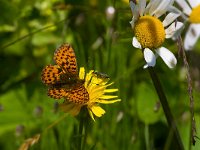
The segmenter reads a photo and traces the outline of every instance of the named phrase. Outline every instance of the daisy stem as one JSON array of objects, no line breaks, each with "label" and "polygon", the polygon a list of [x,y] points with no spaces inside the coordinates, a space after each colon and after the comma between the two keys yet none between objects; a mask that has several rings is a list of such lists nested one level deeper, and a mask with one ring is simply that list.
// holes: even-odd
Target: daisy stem
[{"label": "daisy stem", "polygon": [[173,133],[176,144],[177,144],[177,148],[180,150],[184,150],[183,144],[178,130],[174,119],[169,106],[167,99],[163,90],[159,79],[153,67],[148,67],[148,70],[150,74],[152,80],[157,93],[163,109],[164,111],[165,116],[167,120],[169,126]]}]

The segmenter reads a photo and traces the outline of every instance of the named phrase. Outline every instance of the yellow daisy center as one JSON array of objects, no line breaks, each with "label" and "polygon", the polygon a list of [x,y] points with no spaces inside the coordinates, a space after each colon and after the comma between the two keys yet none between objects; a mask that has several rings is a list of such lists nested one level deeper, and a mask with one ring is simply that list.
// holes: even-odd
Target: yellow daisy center
[{"label": "yellow daisy center", "polygon": [[136,23],[134,28],[134,32],[135,36],[140,43],[142,47],[142,48],[146,48],[153,49],[160,47],[163,43],[165,39],[165,31],[163,25],[161,21],[155,17],[151,16],[143,16],[139,18],[139,19]]},{"label": "yellow daisy center", "polygon": [[189,17],[189,21],[192,23],[200,23],[200,14],[199,16],[200,12],[200,5],[198,5],[198,6],[193,8],[191,13]]}]

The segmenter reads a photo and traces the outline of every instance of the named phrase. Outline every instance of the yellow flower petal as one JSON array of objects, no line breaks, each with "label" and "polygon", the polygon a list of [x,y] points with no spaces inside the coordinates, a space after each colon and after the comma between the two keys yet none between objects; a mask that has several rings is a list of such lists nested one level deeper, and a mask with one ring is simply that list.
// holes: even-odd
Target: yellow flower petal
[{"label": "yellow flower petal", "polygon": [[96,102],[104,104],[109,104],[121,101],[122,100],[118,99],[116,100],[97,100]]},{"label": "yellow flower petal", "polygon": [[110,99],[117,98],[119,96],[108,95],[104,95],[99,98],[101,99]]},{"label": "yellow flower petal", "polygon": [[91,81],[91,83],[98,85],[101,84],[102,85],[104,85],[108,82],[103,79],[95,77],[93,77]]},{"label": "yellow flower petal", "polygon": [[89,108],[88,111],[90,116],[93,120],[94,121],[95,121],[93,113]]},{"label": "yellow flower petal", "polygon": [[86,79],[86,82],[90,82],[90,81],[92,77],[92,72],[95,70],[91,70],[89,71],[91,72],[87,73],[86,77],[85,81]]},{"label": "yellow flower petal", "polygon": [[105,89],[104,92],[106,93],[110,93],[117,92],[119,90],[117,89]]},{"label": "yellow flower petal", "polygon": [[92,92],[90,93],[94,93],[101,92],[103,94],[106,87],[104,86],[91,85],[88,87],[88,91]]},{"label": "yellow flower petal", "polygon": [[64,103],[59,105],[59,106],[64,112],[69,113],[73,116],[79,115],[77,114],[79,113],[82,106],[83,105],[79,105],[69,102],[64,102]]},{"label": "yellow flower petal", "polygon": [[63,103],[58,106],[65,112],[69,112],[72,108],[73,110],[73,107],[76,105],[74,103],[66,102]]},{"label": "yellow flower petal", "polygon": [[83,80],[85,77],[85,71],[84,67],[81,67],[79,73],[79,78]]},{"label": "yellow flower petal", "polygon": [[106,87],[111,86],[113,83],[114,85],[114,82],[110,82],[112,83],[106,85]]},{"label": "yellow flower petal", "polygon": [[101,117],[104,113],[105,115],[105,110],[100,107],[101,106],[94,105],[90,108],[94,114],[98,117]]},{"label": "yellow flower petal", "polygon": [[68,112],[73,116],[75,116],[79,114],[81,108],[80,105],[76,107],[75,107]]},{"label": "yellow flower petal", "polygon": [[106,85],[107,82],[103,82],[103,81],[98,83],[93,80],[93,77],[90,84],[87,88],[88,88],[88,91],[94,92],[100,90],[104,91],[104,89],[105,89],[109,86],[113,84],[113,82],[109,84]]}]

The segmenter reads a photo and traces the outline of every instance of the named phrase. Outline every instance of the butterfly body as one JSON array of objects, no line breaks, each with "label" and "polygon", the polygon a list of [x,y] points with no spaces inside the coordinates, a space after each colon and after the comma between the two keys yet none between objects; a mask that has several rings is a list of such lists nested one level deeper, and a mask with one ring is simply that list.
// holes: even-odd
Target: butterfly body
[{"label": "butterfly body", "polygon": [[56,99],[66,98],[64,99],[67,100],[71,102],[82,104],[86,103],[89,99],[89,95],[87,91],[84,86],[84,80],[79,78],[78,71],[78,69],[75,54],[73,48],[68,44],[63,44],[56,50],[54,54],[54,58],[56,65],[47,65],[42,71],[41,80],[42,78],[43,83],[49,87],[48,90],[48,96],[49,96]]}]

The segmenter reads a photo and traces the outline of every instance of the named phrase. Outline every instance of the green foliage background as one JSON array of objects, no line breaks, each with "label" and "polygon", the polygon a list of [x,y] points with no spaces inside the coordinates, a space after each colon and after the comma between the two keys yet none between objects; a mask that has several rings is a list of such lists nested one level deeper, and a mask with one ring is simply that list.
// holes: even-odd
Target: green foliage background
[{"label": "green foliage background", "polygon": [[[128,2],[124,0],[109,0],[105,1],[91,0],[34,0],[30,1],[22,0],[0,0],[0,12],[1,16],[0,23],[0,113],[0,149],[5,150],[9,150],[18,149],[25,139],[31,137],[37,133],[43,132],[47,126],[59,119],[64,114],[57,109],[57,104],[55,100],[50,98],[46,95],[47,89],[42,83],[40,79],[41,69],[48,64],[53,64],[53,55],[56,48],[64,42],[70,43],[74,48],[77,58],[79,67],[84,66],[88,71],[92,69],[108,74],[115,83],[112,88],[119,88],[118,95],[122,101],[111,105],[101,106],[106,110],[106,114],[101,118],[97,118],[95,123],[90,119],[90,128],[86,142],[85,149],[106,150],[116,149],[117,150],[168,149],[172,148],[176,145],[170,135],[167,123],[151,80],[147,70],[143,69],[144,61],[141,51],[133,48],[131,43],[133,35],[129,22],[132,18]],[[175,53],[178,59],[178,66],[173,70],[168,69],[159,57],[155,68],[160,78],[179,129],[184,145],[185,149],[189,149],[190,141],[190,126],[189,97],[187,91],[187,86],[186,73],[183,67],[182,58],[178,57],[177,45],[173,41],[167,40],[164,45]],[[78,120],[69,115],[46,133],[42,135],[39,143],[34,145],[31,149],[53,150],[60,149],[75,149],[73,144],[77,136]],[[194,88],[195,110],[195,114],[197,126],[197,131],[199,138],[200,117],[199,119],[200,105],[199,101],[200,81],[200,66],[199,62],[200,54],[200,43],[198,43],[193,51],[187,53],[190,65]],[[116,10],[115,16],[110,20],[105,11],[108,6],[113,6]],[[196,145],[191,147],[194,150],[200,149],[200,142],[197,138]]]}]

